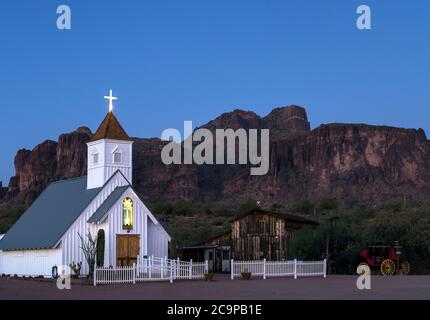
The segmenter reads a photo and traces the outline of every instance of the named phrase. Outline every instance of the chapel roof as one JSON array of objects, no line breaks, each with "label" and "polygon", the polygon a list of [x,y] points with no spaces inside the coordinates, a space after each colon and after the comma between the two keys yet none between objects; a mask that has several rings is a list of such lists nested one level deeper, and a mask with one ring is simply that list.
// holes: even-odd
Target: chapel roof
[{"label": "chapel roof", "polygon": [[119,140],[132,141],[132,140],[125,131],[112,111],[110,111],[106,116],[102,122],[94,135],[89,142],[105,139]]},{"label": "chapel roof", "polygon": [[115,188],[115,189],[107,198],[91,217],[89,219],[87,222],[92,223],[97,223],[101,222],[111,208],[122,195],[129,187],[128,184],[127,186],[123,186]]},{"label": "chapel roof", "polygon": [[0,250],[8,250],[41,249],[53,248],[67,230],[97,195],[102,188],[87,189],[87,176],[70,179],[51,183],[41,194],[18,220],[11,228],[0,242]]}]

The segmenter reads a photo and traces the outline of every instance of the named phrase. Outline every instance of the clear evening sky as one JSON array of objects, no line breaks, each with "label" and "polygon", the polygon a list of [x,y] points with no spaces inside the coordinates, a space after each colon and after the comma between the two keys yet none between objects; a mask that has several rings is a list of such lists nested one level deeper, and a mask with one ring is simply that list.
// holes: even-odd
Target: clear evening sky
[{"label": "clear evening sky", "polygon": [[[103,98],[110,88],[119,99],[115,105],[115,112],[130,136],[159,137],[165,128],[182,128],[184,120],[192,120],[195,126],[203,124],[221,114],[237,108],[254,111],[263,117],[275,107],[292,104],[305,106],[313,128],[323,123],[340,122],[365,123],[424,129],[430,134],[429,102],[430,98],[430,1],[378,0],[235,0],[71,1],[2,1],[0,8],[0,115],[1,127],[0,160],[0,178],[5,185],[14,173],[13,159],[19,148],[31,148],[47,139],[56,140],[61,133],[70,132],[81,126],[89,126],[94,132],[107,111],[107,102]],[[372,8],[372,31],[359,31],[356,27],[356,9],[362,3]],[[72,11],[72,30],[61,31],[56,28],[57,8],[61,4],[68,4]]]}]

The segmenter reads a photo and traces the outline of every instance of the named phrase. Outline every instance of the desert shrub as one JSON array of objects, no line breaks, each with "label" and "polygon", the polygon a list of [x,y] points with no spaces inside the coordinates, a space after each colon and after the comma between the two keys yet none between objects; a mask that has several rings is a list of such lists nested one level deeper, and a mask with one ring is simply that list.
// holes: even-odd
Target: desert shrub
[{"label": "desert shrub", "polygon": [[303,214],[308,215],[313,213],[315,208],[315,204],[312,202],[308,200],[303,200],[298,202],[293,205],[291,210],[296,213],[300,213]]},{"label": "desert shrub", "polygon": [[151,210],[152,212],[157,215],[169,215],[173,213],[173,205],[169,203],[155,203],[151,205],[150,204]]},{"label": "desert shrub", "polygon": [[190,202],[181,200],[175,203],[172,208],[172,213],[170,214],[177,215],[189,215],[193,213],[193,204]]},{"label": "desert shrub", "polygon": [[390,202],[385,202],[385,203],[381,205],[381,210],[388,212],[400,212],[404,206],[404,205],[402,202],[398,201],[388,201]]},{"label": "desert shrub", "polygon": [[305,228],[298,231],[295,234],[288,242],[288,258],[292,259],[296,258],[300,260],[317,260],[322,258],[323,250],[323,238],[321,230]]},{"label": "desert shrub", "polygon": [[286,208],[283,207],[285,206],[279,203],[273,203],[270,208],[271,211],[278,212],[282,211]]},{"label": "desert shrub", "polygon": [[318,209],[323,211],[326,210],[334,210],[338,209],[339,205],[339,204],[336,198],[324,198],[318,201]]},{"label": "desert shrub", "polygon": [[0,209],[0,234],[5,233],[9,230],[11,226],[15,223],[24,212],[27,208],[26,204],[15,208],[4,208]]},{"label": "desert shrub", "polygon": [[378,215],[372,222],[368,224],[365,233],[365,238],[369,243],[373,242],[390,243],[398,239],[405,250],[408,260],[410,261],[413,272],[422,274],[430,272],[430,212],[420,213],[411,213],[406,211],[399,213],[387,213]]},{"label": "desert shrub", "polygon": [[257,206],[257,201],[254,199],[249,199],[245,201],[241,203],[240,203],[238,211],[239,216],[241,214],[249,213],[248,212],[256,208]]}]

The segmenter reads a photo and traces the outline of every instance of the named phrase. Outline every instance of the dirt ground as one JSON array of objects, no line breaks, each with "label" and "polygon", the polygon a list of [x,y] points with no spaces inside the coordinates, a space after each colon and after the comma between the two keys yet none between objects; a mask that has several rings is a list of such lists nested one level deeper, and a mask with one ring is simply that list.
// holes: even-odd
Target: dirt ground
[{"label": "dirt ground", "polygon": [[134,284],[106,285],[94,287],[90,285],[72,285],[71,290],[58,290],[55,283],[50,281],[39,282],[34,280],[21,280],[0,278],[0,300],[19,299],[34,299],[63,300],[73,299],[86,300],[90,299],[167,300],[238,300],[244,299],[253,300],[346,300],[360,300],[364,299],[379,300],[413,299],[424,300],[430,299],[430,276],[404,276],[390,277],[372,276],[370,290],[358,290],[356,286],[357,276],[329,276],[325,279],[320,277],[294,279],[290,278],[272,278],[265,280],[258,278],[245,281],[240,279],[232,281],[227,275],[215,275],[213,282],[206,282],[202,280],[177,281],[172,284],[165,282],[149,282]]}]

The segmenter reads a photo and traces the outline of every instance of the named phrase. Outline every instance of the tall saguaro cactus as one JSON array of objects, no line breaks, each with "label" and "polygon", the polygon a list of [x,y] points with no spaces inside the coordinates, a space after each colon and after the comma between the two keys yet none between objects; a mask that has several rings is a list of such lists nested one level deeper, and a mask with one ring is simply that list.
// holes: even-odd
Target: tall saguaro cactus
[{"label": "tall saguaro cactus", "polygon": [[101,229],[98,231],[97,238],[97,256],[96,262],[98,267],[102,267],[104,265],[104,261],[105,241],[105,233],[103,229]]}]

